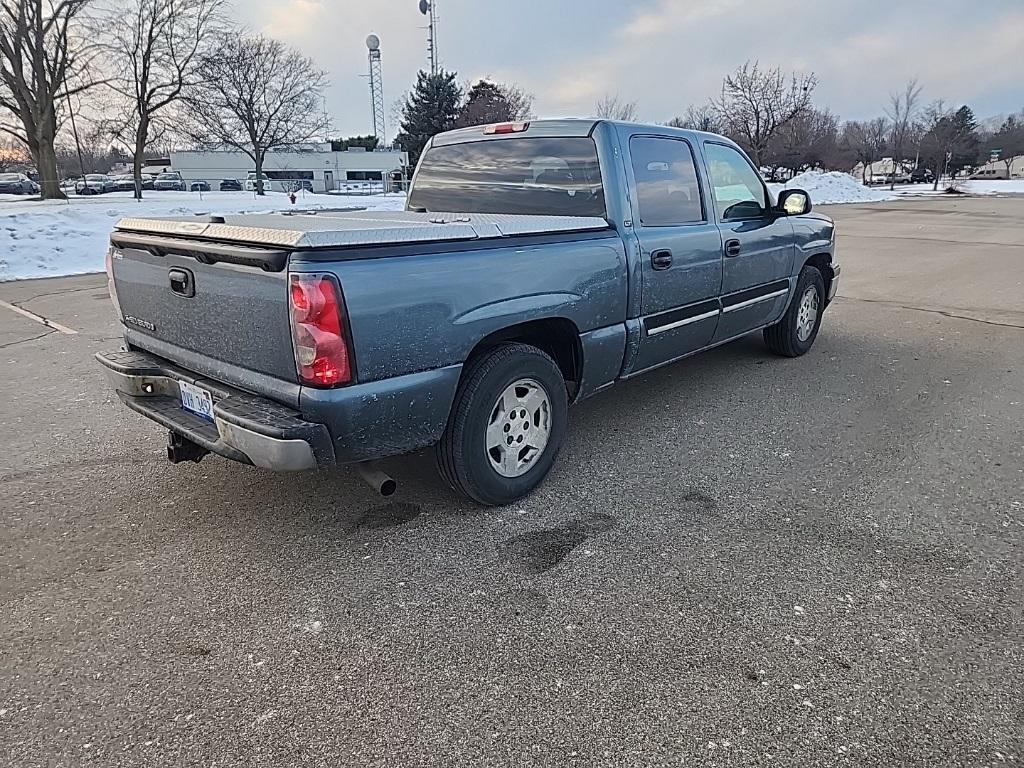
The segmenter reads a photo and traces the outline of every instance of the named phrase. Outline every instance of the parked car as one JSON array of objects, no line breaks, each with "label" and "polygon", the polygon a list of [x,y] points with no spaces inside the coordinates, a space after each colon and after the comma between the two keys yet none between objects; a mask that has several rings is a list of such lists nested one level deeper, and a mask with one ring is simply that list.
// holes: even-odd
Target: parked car
[{"label": "parked car", "polygon": [[302,191],[313,192],[313,184],[311,180],[305,179],[298,180],[292,180],[285,183],[285,192],[297,192]]},{"label": "parked car", "polygon": [[509,504],[535,489],[553,466],[567,429],[567,407],[619,382],[759,330],[771,352],[795,358],[810,350],[839,280],[833,220],[812,210],[807,192],[789,188],[774,199],[748,156],[728,138],[661,126],[577,119],[481,126],[436,135],[427,145],[408,196],[407,211],[235,217],[223,238],[217,222],[129,219],[116,225],[107,264],[127,350],[98,354],[112,386],[127,406],[170,429],[170,461],[198,461],[209,452],[272,470],[301,470],[351,464],[385,494],[395,482],[362,462],[435,446],[441,473],[453,488],[484,505]]},{"label": "parked car", "polygon": [[135,192],[135,179],[130,173],[113,177],[113,191],[126,192]]},{"label": "parked car", "polygon": [[39,191],[38,185],[29,178],[26,174],[20,173],[0,173],[0,194],[26,195],[35,194]]},{"label": "parked car", "polygon": [[[244,186],[246,191],[256,191],[257,182],[256,179],[256,172],[254,171],[248,173]],[[272,189],[271,182],[264,176],[262,176],[259,183],[262,191],[269,191]]]},{"label": "parked car", "polygon": [[203,180],[195,180],[190,183],[189,187],[190,191],[197,192],[207,192],[211,191],[211,186],[207,181]]},{"label": "parked car", "polygon": [[113,179],[105,174],[87,174],[76,183],[75,192],[79,195],[93,195],[102,194],[114,191],[115,188]]},{"label": "parked car", "polygon": [[154,182],[154,189],[158,191],[185,191],[186,188],[185,183],[180,174],[176,172],[168,172],[158,175]]},{"label": "parked car", "polygon": [[934,180],[934,175],[931,170],[924,168],[918,168],[911,172],[910,177],[911,183],[932,183]]},{"label": "parked car", "polygon": [[236,179],[222,179],[219,184],[219,191],[242,191],[242,185],[240,181]]}]

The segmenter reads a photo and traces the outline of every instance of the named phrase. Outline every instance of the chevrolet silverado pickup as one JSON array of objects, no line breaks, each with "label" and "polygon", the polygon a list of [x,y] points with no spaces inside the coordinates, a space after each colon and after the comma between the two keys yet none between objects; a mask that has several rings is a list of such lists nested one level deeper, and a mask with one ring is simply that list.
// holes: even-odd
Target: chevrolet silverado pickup
[{"label": "chevrolet silverado pickup", "polygon": [[365,462],[434,447],[440,473],[455,490],[484,505],[505,505],[528,494],[548,475],[566,435],[568,406],[627,379],[760,330],[770,351],[796,358],[810,349],[839,281],[833,220],[814,212],[807,192],[790,188],[774,200],[758,171],[737,145],[722,136],[667,127],[571,118],[463,128],[432,137],[417,165],[404,212],[357,211],[191,218],[125,218],[111,235],[107,262],[111,296],[123,325],[124,347],[96,355],[123,404],[169,430],[169,459],[199,461],[207,452],[271,470],[308,470],[354,464],[368,477]]}]

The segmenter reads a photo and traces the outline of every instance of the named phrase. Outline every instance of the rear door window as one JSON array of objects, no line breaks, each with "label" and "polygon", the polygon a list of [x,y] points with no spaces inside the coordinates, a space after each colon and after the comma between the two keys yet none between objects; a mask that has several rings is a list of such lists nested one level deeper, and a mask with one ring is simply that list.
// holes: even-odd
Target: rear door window
[{"label": "rear door window", "polygon": [[691,146],[685,140],[653,137],[633,137],[630,141],[630,153],[638,200],[641,225],[648,227],[682,225],[705,221],[701,193]]},{"label": "rear door window", "polygon": [[409,200],[409,208],[429,211],[471,213],[560,215],[606,217],[606,206],[596,145],[591,138],[581,137],[500,139],[434,147],[427,151],[418,169]]}]

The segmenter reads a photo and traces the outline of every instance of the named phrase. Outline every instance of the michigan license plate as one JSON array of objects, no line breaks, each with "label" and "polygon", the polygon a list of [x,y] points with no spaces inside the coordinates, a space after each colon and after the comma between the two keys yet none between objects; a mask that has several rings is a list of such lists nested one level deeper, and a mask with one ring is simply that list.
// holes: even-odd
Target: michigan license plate
[{"label": "michigan license plate", "polygon": [[179,382],[182,408],[209,421],[213,421],[213,404],[211,392],[184,381]]}]

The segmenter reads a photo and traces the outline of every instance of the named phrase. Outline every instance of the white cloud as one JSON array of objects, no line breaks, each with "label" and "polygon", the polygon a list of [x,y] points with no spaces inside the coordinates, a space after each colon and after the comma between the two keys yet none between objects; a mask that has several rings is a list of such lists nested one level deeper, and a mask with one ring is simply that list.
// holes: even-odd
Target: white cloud
[{"label": "white cloud", "polygon": [[[610,93],[637,102],[641,119],[661,122],[718,93],[723,76],[750,58],[789,70],[816,71],[820,83],[815,100],[847,119],[880,115],[888,93],[917,75],[928,99],[943,97],[957,103],[988,99],[998,112],[1019,109],[1024,103],[1019,61],[1024,54],[1024,9],[1009,0],[991,0],[983,14],[966,4],[917,0],[873,6],[870,15],[854,0],[811,4],[792,0],[752,3],[747,0],[621,0],[587,0],[587,17],[579,17],[581,2],[521,0],[515,4],[445,0],[438,5],[441,13],[440,44],[443,62],[458,71],[463,80],[487,76],[517,83],[536,96],[535,111],[539,116],[590,115],[597,100]],[[391,118],[391,105],[413,85],[416,71],[426,64],[425,31],[413,0],[247,0],[237,13],[252,27],[293,44],[330,73],[329,105],[341,133],[365,132],[370,127],[369,100],[362,75],[367,71],[365,37],[371,30],[382,37],[385,98]]]}]

